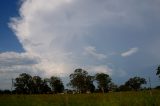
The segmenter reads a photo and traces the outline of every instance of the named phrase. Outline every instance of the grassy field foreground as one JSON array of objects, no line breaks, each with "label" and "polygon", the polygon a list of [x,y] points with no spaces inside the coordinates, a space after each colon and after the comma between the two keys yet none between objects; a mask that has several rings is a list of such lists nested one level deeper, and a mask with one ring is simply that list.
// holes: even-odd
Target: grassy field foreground
[{"label": "grassy field foreground", "polygon": [[151,95],[149,91],[141,91],[137,92],[118,92],[102,94],[67,94],[61,95],[63,94],[51,95],[53,94],[45,95],[0,95],[0,106],[160,106],[160,91],[152,91],[152,93]]}]

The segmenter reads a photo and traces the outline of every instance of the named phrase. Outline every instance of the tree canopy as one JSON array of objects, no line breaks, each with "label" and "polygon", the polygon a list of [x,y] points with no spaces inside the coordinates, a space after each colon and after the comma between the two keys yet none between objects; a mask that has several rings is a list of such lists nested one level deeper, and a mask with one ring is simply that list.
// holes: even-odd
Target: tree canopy
[{"label": "tree canopy", "polygon": [[20,76],[16,78],[14,83],[15,89],[15,90],[17,93],[30,94],[32,93],[33,94],[46,93],[51,91],[51,90],[46,81],[44,80],[42,80],[42,78],[38,76],[34,76],[32,77],[31,75],[24,73],[23,73],[19,75]]},{"label": "tree canopy", "polygon": [[59,93],[63,92],[64,88],[64,87],[63,83],[59,77],[53,76],[50,78],[50,85],[52,89],[52,91],[56,92],[54,93]]},{"label": "tree canopy", "polygon": [[28,93],[32,92],[32,84],[33,86],[32,80],[32,76],[28,74],[24,73],[23,73],[19,75],[20,76],[16,78],[15,81],[14,86],[17,88],[15,88],[18,93]]},{"label": "tree canopy", "polygon": [[102,73],[97,73],[95,77],[96,80],[98,84],[98,88],[101,89],[102,92],[105,93],[103,92],[108,92],[109,90],[109,83],[111,83],[111,79],[108,74]]},{"label": "tree canopy", "polygon": [[[131,78],[122,85],[118,87],[118,86],[111,81],[111,77],[107,74],[103,73],[98,73],[93,76],[88,74],[89,73],[85,70],[80,68],[76,69],[75,68],[74,72],[69,75],[70,80],[68,84],[71,87],[78,93],[94,92],[94,91],[98,92],[102,92],[104,93],[110,91],[123,91],[136,90],[136,91],[141,89],[141,85],[145,84],[148,82],[143,78],[139,77],[135,77]],[[64,91],[64,86],[62,81],[59,77],[53,76],[52,76],[49,78],[45,78],[43,79],[39,76],[32,76],[26,73],[22,73],[17,78],[16,77],[14,82],[15,92],[18,93],[29,94],[33,94],[52,93],[60,93]],[[156,74],[160,76],[160,65],[157,69],[157,73]],[[95,80],[97,83],[97,88],[99,88],[95,90],[95,86],[94,84]]]},{"label": "tree canopy", "polygon": [[157,70],[156,75],[159,76],[160,79],[160,64],[157,69],[155,70]]},{"label": "tree canopy", "polygon": [[127,86],[133,89],[133,90],[137,90],[136,91],[140,89],[142,84],[146,84],[147,83],[145,79],[144,78],[136,77],[132,77],[134,78],[130,78],[125,84]]},{"label": "tree canopy", "polygon": [[67,85],[69,85],[73,88],[75,88],[78,92],[82,93],[88,91],[93,91],[95,88],[93,84],[94,77],[89,75],[88,76],[88,72],[82,69],[77,69],[73,72],[75,73],[70,74],[69,78],[70,76],[70,83]]}]

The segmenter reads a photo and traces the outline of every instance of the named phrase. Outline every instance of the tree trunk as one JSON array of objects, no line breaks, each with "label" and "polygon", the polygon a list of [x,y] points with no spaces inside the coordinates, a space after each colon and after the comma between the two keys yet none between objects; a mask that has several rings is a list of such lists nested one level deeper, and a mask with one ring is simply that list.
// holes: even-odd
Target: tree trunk
[{"label": "tree trunk", "polygon": [[102,93],[104,93],[104,89],[105,88],[101,87]]}]

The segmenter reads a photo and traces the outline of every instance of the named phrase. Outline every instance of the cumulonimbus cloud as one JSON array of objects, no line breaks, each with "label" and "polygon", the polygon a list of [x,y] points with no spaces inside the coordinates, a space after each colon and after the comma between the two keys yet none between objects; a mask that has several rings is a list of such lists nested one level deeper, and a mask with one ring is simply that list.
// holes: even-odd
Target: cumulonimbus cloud
[{"label": "cumulonimbus cloud", "polygon": [[[11,19],[10,26],[14,32],[18,39],[22,45],[26,53],[35,56],[39,58],[39,62],[35,66],[42,70],[47,74],[45,75],[51,75],[57,73],[64,73],[64,74],[72,72],[75,68],[84,66],[84,64],[91,66],[91,62],[95,65],[100,66],[104,65],[104,63],[101,64],[100,60],[102,60],[106,58],[106,55],[101,53],[101,51],[97,51],[98,46],[96,51],[94,47],[86,48],[89,45],[93,45],[88,42],[88,38],[98,38],[100,34],[104,35],[100,37],[108,36],[106,30],[102,28],[98,28],[104,26],[108,28],[111,26],[124,25],[123,28],[126,25],[135,25],[135,26],[143,24],[143,18],[138,15],[137,11],[133,11],[132,7],[137,6],[137,0],[133,0],[133,2],[124,0],[120,1],[118,0],[112,1],[114,0],[104,0],[100,1],[94,0],[24,0],[21,6],[19,11],[20,17],[15,17]],[[90,60],[83,55],[85,47],[87,53],[98,59],[99,61],[87,62]],[[132,50],[122,54],[122,56],[128,56],[136,52],[137,50],[136,48],[132,49]],[[104,40],[101,44],[107,44]],[[102,30],[99,33],[97,30]],[[142,7],[139,4],[138,7]],[[97,34],[93,34],[96,32],[97,31]],[[98,42],[96,44],[98,45]]]},{"label": "cumulonimbus cloud", "polygon": [[[65,75],[72,72],[75,68],[80,67],[90,67],[87,71],[94,72],[104,72],[108,73],[112,75],[114,70],[106,65],[107,63],[106,54],[103,53],[112,52],[112,44],[114,47],[119,46],[116,49],[126,45],[124,37],[130,38],[134,37],[130,34],[123,36],[127,28],[142,28],[147,26],[153,23],[149,20],[159,20],[159,13],[159,1],[155,0],[152,6],[150,1],[142,0],[144,2],[139,2],[139,0],[74,0],[23,0],[22,4],[19,10],[20,17],[12,17],[9,25],[12,29],[19,41],[22,45],[25,51],[24,53],[6,53],[0,54],[0,58],[4,57],[0,61],[4,71],[0,70],[3,76],[9,69],[8,73],[15,72],[16,69],[18,73],[21,70],[26,70],[26,72],[41,73],[45,76],[49,76],[57,74]],[[137,52],[139,48],[132,48],[120,55],[124,57],[129,56]],[[97,60],[92,60],[87,56],[91,56]],[[154,17],[148,17],[149,12]],[[135,38],[139,38],[140,34],[137,34]],[[109,51],[106,47],[111,46]],[[87,55],[83,55],[85,51]],[[122,41],[124,44],[120,45]],[[160,21],[154,21],[157,23]],[[92,45],[89,48],[88,45]],[[16,62],[12,61],[15,60]]]},{"label": "cumulonimbus cloud", "polygon": [[[90,38],[97,38],[102,34],[105,39],[110,38],[111,34],[106,31],[107,28],[116,28],[112,30],[115,31],[115,29],[121,30],[129,27],[127,26],[132,26],[139,27],[144,25],[144,18],[143,13],[141,16],[141,12],[136,12],[139,10],[143,12],[147,11],[150,4],[147,0],[145,3],[144,7],[141,7],[141,3],[137,0],[130,0],[132,1],[124,0],[120,1],[118,0],[112,1],[114,0],[104,0],[100,1],[94,0],[24,0],[19,10],[20,17],[15,17],[11,19],[10,26],[14,32],[24,49],[27,54],[35,54],[33,55],[41,58],[37,65],[48,75],[56,73],[68,73],[73,72],[74,68],[83,66],[84,64],[88,65],[92,65],[83,54],[85,49],[89,45],[93,45],[88,42]],[[100,51],[96,51],[94,47],[89,47],[91,48],[86,49],[88,54],[93,56],[100,60],[98,61],[94,61],[94,65],[104,65],[104,63],[98,62],[107,56]],[[99,47],[104,49],[107,43],[104,39],[102,42],[98,42],[95,40],[96,50]],[[120,55],[124,56],[128,56],[138,51],[138,48],[134,48]],[[155,7],[150,7],[154,10],[160,10]],[[104,44],[103,47],[100,47],[101,44]],[[121,36],[120,34],[115,36]],[[100,44],[98,47],[98,43]]]},{"label": "cumulonimbus cloud", "polygon": [[[98,2],[75,0],[76,1],[70,0],[31,0],[25,0],[22,5],[20,9],[20,18],[12,18],[12,22],[10,23],[10,27],[12,28],[23,47],[28,54],[34,54],[38,57],[40,57],[40,61],[36,66],[45,71],[49,75],[57,73],[66,73],[73,72],[74,68],[83,66],[82,62],[84,62],[83,64],[87,64],[85,57],[83,59],[83,50],[88,44],[85,40],[88,35],[89,37],[93,26],[104,21],[107,22],[113,18],[110,17],[119,16],[118,12],[108,10],[104,4],[108,5],[105,1],[96,3]],[[100,60],[106,58],[105,54],[99,54],[95,49],[91,47],[92,48],[86,48],[86,52],[91,55]],[[88,6],[91,2],[94,5]],[[94,6],[97,6],[101,8],[95,8]]]}]

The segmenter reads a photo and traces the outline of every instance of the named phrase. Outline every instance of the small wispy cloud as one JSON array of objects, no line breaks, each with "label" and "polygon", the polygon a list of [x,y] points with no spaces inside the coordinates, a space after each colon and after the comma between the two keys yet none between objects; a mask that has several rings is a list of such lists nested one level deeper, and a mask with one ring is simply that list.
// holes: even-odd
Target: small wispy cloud
[{"label": "small wispy cloud", "polygon": [[91,46],[88,46],[83,49],[85,49],[84,54],[86,55],[90,55],[95,58],[99,60],[105,59],[107,56],[104,54],[97,53],[97,51],[95,47]]},{"label": "small wispy cloud", "polygon": [[136,47],[135,48],[131,48],[127,51],[122,53],[121,54],[122,57],[126,57],[130,56],[135,53],[138,52],[139,49]]}]

